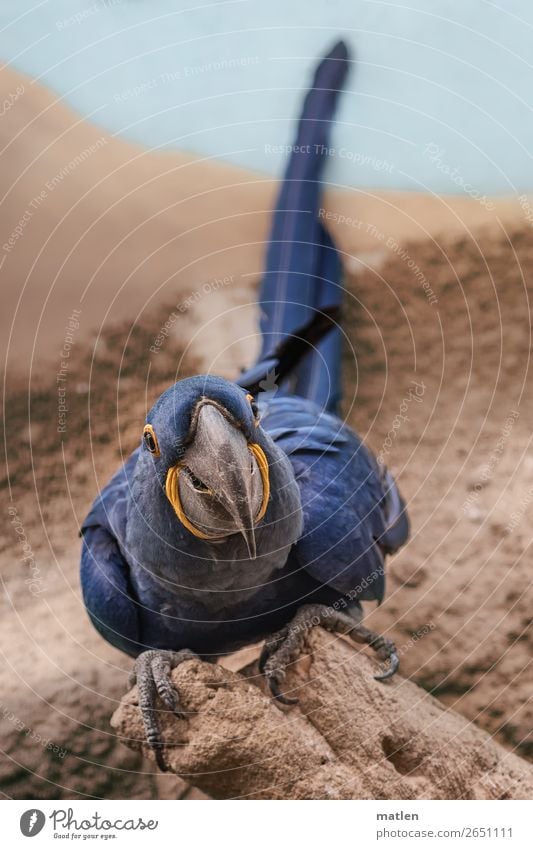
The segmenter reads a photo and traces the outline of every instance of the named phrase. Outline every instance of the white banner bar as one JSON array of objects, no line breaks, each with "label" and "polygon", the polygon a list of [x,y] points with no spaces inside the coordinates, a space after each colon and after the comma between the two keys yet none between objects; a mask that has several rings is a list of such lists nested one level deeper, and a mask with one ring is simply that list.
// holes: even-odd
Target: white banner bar
[{"label": "white banner bar", "polygon": [[531,849],[533,845],[532,827],[533,803],[528,801],[316,801],[258,802],[251,801],[219,802],[87,800],[69,802],[39,801],[4,801],[2,808],[2,845],[6,847],[32,846],[36,849],[61,845],[65,840],[81,844],[141,847],[178,846],[187,848],[217,846],[221,843],[234,849],[271,849],[279,845],[297,845],[306,849],[389,847],[416,849],[449,847],[471,849],[482,846],[518,849]]}]

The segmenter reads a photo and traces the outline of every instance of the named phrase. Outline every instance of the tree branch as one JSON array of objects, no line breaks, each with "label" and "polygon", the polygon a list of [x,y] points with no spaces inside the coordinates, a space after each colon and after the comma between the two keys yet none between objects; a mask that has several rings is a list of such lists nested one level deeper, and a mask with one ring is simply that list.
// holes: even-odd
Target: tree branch
[{"label": "tree branch", "polygon": [[[316,628],[307,637],[309,653],[290,668],[284,687],[301,700],[296,707],[280,709],[267,694],[255,665],[236,673],[193,659],[173,670],[173,679],[185,709],[191,712],[187,720],[177,720],[172,713],[161,713],[166,761],[172,771],[214,798],[294,799],[392,799],[531,798],[533,794],[533,767],[496,743],[486,733],[443,706],[428,693],[399,676],[385,684],[373,680],[378,669],[375,661],[337,636]],[[136,688],[124,697],[111,722],[125,744],[152,757],[144,741]]]}]

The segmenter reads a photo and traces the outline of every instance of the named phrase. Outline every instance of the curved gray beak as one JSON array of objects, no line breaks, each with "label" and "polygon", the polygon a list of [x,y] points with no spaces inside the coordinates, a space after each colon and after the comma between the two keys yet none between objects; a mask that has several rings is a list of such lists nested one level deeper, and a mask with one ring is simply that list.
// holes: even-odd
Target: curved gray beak
[{"label": "curved gray beak", "polygon": [[196,488],[197,499],[192,491],[187,493],[187,502],[184,506],[187,516],[195,526],[221,530],[227,533],[240,533],[244,539],[250,559],[256,559],[255,520],[260,510],[263,497],[263,486],[260,473],[255,459],[244,435],[214,404],[204,403],[199,410],[193,439],[185,454],[184,463],[197,480],[197,487],[203,485],[204,489]]}]

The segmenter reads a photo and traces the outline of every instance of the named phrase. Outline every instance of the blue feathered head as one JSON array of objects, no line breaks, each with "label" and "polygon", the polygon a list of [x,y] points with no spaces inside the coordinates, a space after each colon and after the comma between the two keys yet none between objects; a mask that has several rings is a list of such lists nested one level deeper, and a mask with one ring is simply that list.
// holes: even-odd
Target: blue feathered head
[{"label": "blue feathered head", "polygon": [[151,462],[179,521],[198,538],[216,541],[238,532],[244,537],[251,559],[256,555],[254,528],[266,512],[270,491],[268,445],[259,423],[258,410],[252,395],[235,384],[220,378],[204,375],[181,380],[163,393],[148,414],[143,434],[141,463]]}]

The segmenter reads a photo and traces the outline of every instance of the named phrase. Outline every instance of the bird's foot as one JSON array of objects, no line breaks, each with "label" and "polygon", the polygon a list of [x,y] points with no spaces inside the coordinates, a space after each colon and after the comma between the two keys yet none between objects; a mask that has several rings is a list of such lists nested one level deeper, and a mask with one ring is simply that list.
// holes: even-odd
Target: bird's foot
[{"label": "bird's foot", "polygon": [[148,744],[155,754],[157,765],[161,771],[169,770],[163,758],[163,743],[158,719],[158,715],[161,711],[157,706],[157,695],[161,700],[167,710],[172,712],[176,717],[183,719],[185,715],[180,708],[178,694],[171,680],[171,670],[183,662],[198,657],[191,651],[186,649],[181,651],[157,650],[148,650],[143,652],[136,658],[134,668],[129,678],[130,687],[137,683],[139,699],[139,708],[142,716],[146,737]]},{"label": "bird's foot", "polygon": [[283,704],[296,704],[298,699],[284,696],[280,688],[285,678],[288,665],[297,658],[301,652],[307,632],[319,625],[330,631],[349,636],[355,642],[369,645],[381,661],[388,661],[389,665],[385,672],[375,676],[376,680],[384,680],[393,676],[399,668],[399,660],[394,643],[390,640],[368,629],[352,616],[321,604],[309,604],[301,607],[289,623],[266,640],[260,656],[259,667],[268,682],[272,695]]}]

